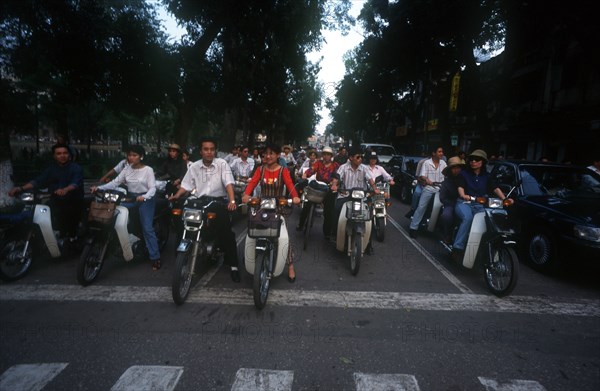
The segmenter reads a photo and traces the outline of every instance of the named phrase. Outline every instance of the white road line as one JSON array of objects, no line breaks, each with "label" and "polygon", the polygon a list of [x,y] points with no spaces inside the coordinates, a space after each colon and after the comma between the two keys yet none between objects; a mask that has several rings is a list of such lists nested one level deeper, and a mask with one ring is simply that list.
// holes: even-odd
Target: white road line
[{"label": "white road line", "polygon": [[512,379],[503,382],[499,382],[494,379],[486,378],[482,377],[478,377],[481,384],[485,387],[486,391],[546,391],[546,389],[539,383],[537,381]]},{"label": "white road line", "polygon": [[415,377],[411,375],[401,374],[375,374],[355,373],[354,377],[357,391],[385,390],[388,391],[419,391],[420,389],[417,381]]},{"label": "white road line", "polygon": [[[452,311],[554,315],[600,317],[600,302],[596,299],[556,298],[525,296],[514,296],[499,298],[489,295],[466,294],[382,292],[364,291],[335,291],[271,290],[269,296],[269,305],[295,307],[346,308],[393,310]],[[84,287],[77,285],[12,285],[0,285],[0,302],[25,300],[26,301],[81,301],[130,303],[135,302],[172,302],[171,287],[103,286],[97,285]],[[252,289],[203,288],[191,291],[186,303],[230,305],[253,305]]]},{"label": "white road line", "polygon": [[27,364],[15,365],[6,370],[0,377],[0,390],[23,391],[37,391],[41,390],[63,370],[67,367],[68,363],[41,363],[37,364]]},{"label": "white road line", "polygon": [[231,389],[233,391],[287,391],[292,389],[292,387],[294,372],[286,370],[274,370],[256,369],[242,368],[237,371],[235,380]]},{"label": "white road line", "polygon": [[151,390],[172,391],[176,386],[183,372],[183,367],[167,366],[130,366],[121,376],[111,389],[111,391],[144,391]]},{"label": "white road line", "polygon": [[455,287],[465,294],[471,294],[472,290],[470,289],[457,278],[436,260],[420,243],[410,237],[397,221],[392,218],[391,216],[387,215],[388,219],[393,226],[416,248],[436,269],[452,283]]}]

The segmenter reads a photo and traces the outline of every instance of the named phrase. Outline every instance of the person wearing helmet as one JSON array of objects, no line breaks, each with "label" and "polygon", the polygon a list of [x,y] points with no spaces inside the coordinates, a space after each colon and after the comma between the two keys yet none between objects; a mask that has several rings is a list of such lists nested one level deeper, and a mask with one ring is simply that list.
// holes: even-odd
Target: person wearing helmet
[{"label": "person wearing helmet", "polygon": [[459,227],[453,245],[453,258],[456,260],[461,259],[464,252],[474,215],[479,212],[483,212],[483,206],[477,203],[471,201],[471,197],[481,197],[493,193],[499,198],[504,200],[505,196],[502,191],[488,173],[485,166],[488,160],[487,153],[480,149],[475,149],[467,158],[467,168],[462,170],[458,179],[458,194],[459,198],[455,207],[455,212],[460,221]]},{"label": "person wearing helmet", "polygon": [[155,196],[156,190],[154,170],[143,163],[145,152],[143,147],[139,145],[133,145],[128,148],[128,154],[127,159],[130,164],[125,167],[114,180],[104,185],[97,187],[91,187],[92,193],[99,189],[115,189],[122,184],[127,184],[129,197],[133,196],[135,202],[124,202],[120,205],[127,207],[130,210],[138,209],[139,217],[146,246],[148,250],[153,271],[161,268],[160,254],[157,237],[153,227],[153,221],[156,203]]}]

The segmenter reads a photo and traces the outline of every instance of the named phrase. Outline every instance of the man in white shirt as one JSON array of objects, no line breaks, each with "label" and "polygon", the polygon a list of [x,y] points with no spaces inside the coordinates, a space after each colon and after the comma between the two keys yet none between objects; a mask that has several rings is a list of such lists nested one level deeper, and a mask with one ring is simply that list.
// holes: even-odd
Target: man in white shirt
[{"label": "man in white shirt", "polygon": [[427,207],[431,199],[440,190],[439,186],[433,186],[435,182],[440,183],[444,180],[443,170],[446,166],[446,162],[442,158],[444,154],[442,147],[436,147],[432,152],[432,157],[426,160],[425,161],[422,166],[420,172],[417,172],[417,177],[425,183],[419,202],[411,221],[409,233],[411,238],[415,238],[420,223],[427,209]]},{"label": "man in white shirt", "polygon": [[231,163],[231,167],[234,177],[239,177],[248,178],[253,170],[254,166],[254,162],[252,158],[249,158],[249,148],[246,146],[241,146],[240,149],[240,157],[236,159]]},{"label": "man in white shirt", "polygon": [[184,177],[179,190],[169,200],[177,199],[187,192],[196,189],[196,196],[205,196],[225,199],[229,200],[226,208],[224,204],[213,204],[209,210],[216,213],[215,225],[216,237],[222,239],[216,243],[224,252],[224,262],[231,267],[231,278],[235,283],[241,280],[238,268],[237,248],[229,217],[227,210],[233,211],[237,208],[234,196],[234,178],[229,165],[224,159],[216,158],[216,143],[212,138],[201,139],[200,146],[201,159],[192,164]]}]

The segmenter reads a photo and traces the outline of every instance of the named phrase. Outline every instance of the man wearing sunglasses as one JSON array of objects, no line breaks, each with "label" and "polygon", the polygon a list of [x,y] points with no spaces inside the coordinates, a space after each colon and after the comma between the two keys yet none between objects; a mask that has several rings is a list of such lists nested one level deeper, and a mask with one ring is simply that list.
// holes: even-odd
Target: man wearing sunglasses
[{"label": "man wearing sunglasses", "polygon": [[455,212],[460,221],[460,225],[453,244],[453,258],[458,260],[462,259],[474,215],[479,212],[483,212],[483,206],[477,203],[471,201],[471,197],[483,197],[493,193],[499,198],[504,200],[505,196],[496,183],[488,173],[485,167],[488,160],[486,152],[480,149],[472,151],[468,158],[467,168],[461,172],[457,179],[458,187],[458,198],[455,209]]}]

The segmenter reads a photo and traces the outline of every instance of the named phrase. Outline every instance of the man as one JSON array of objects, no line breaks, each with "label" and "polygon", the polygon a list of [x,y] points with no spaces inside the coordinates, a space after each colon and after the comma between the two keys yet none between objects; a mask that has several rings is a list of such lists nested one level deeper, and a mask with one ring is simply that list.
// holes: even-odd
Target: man
[{"label": "man", "polygon": [[[353,146],[349,152],[348,161],[339,167],[336,174],[335,173],[332,180],[331,191],[336,192],[341,181],[345,189],[360,188],[367,190],[367,184],[371,185],[377,195],[379,194],[374,181],[366,165],[362,164],[361,148],[357,146]],[[349,195],[343,195],[339,192],[335,204],[333,222],[333,229],[334,237],[337,232],[337,228],[339,217],[343,204],[349,200]],[[370,236],[369,243],[364,252],[369,255],[373,255],[373,249]]]},{"label": "man", "polygon": [[333,160],[340,165],[340,166],[344,164],[348,161],[348,157],[346,148],[343,146],[341,146],[338,151],[337,155],[335,156]]},{"label": "man", "polygon": [[594,159],[593,164],[587,167],[590,170],[598,174],[600,174],[600,158],[598,159]]},{"label": "man", "polygon": [[254,162],[252,158],[249,158],[249,148],[246,146],[240,146],[240,156],[231,163],[231,167],[234,177],[240,177],[249,178],[254,168]]},{"label": "man", "polygon": [[292,153],[292,147],[289,145],[284,145],[283,148],[283,153],[282,151],[281,156],[285,161],[286,165],[284,165],[284,167],[288,167],[292,165],[296,165],[297,163]]},{"label": "man", "polygon": [[167,189],[167,194],[172,194],[177,191],[181,182],[187,171],[187,166],[181,156],[181,147],[177,144],[170,144],[168,148],[168,156],[157,171],[157,179],[171,181]]},{"label": "man", "polygon": [[235,211],[237,207],[234,196],[234,179],[230,167],[224,159],[216,158],[217,143],[211,138],[201,139],[200,146],[201,159],[192,164],[185,176],[177,193],[169,198],[169,200],[176,200],[188,191],[196,190],[196,196],[207,196],[229,200],[226,207],[222,204],[210,206],[209,211],[216,212],[215,224],[218,240],[217,244],[224,252],[225,263],[231,267],[231,277],[234,282],[240,282],[240,274],[238,268],[237,248],[234,234],[232,230],[228,211]]},{"label": "man", "polygon": [[49,204],[56,227],[63,235],[75,240],[80,215],[83,205],[83,198],[84,194],[83,185],[83,171],[79,165],[71,161],[69,150],[67,144],[55,144],[52,148],[54,163],[49,166],[40,176],[22,186],[11,189],[8,194],[13,197],[17,194],[30,189],[47,187],[52,196]]},{"label": "man", "polygon": [[410,219],[414,214],[414,213],[417,208],[422,191],[425,185],[424,181],[420,180],[419,176],[418,176],[424,163],[428,158],[424,158],[418,161],[415,171],[415,174],[417,182],[413,191],[411,202],[411,208],[405,217]]},{"label": "man", "polygon": [[419,202],[411,221],[409,229],[409,235],[411,238],[415,238],[420,223],[427,209],[429,202],[439,190],[439,186],[434,186],[434,183],[441,183],[444,179],[443,171],[446,167],[446,162],[442,160],[444,153],[442,147],[436,147],[432,152],[432,157],[424,161],[422,166],[420,172],[417,172],[417,177],[425,184],[420,197]]},{"label": "man", "polygon": [[224,160],[230,165],[232,164],[234,160],[238,158],[239,154],[239,146],[234,145],[231,150],[231,153],[230,153],[224,157]]}]

